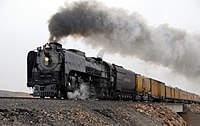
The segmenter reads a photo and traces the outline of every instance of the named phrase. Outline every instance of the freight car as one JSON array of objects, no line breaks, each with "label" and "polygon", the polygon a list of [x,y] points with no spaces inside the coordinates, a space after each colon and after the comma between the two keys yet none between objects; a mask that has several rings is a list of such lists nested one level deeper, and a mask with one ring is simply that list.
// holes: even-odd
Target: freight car
[{"label": "freight car", "polygon": [[150,83],[150,79],[139,74],[136,74],[136,92],[137,92],[135,96],[135,100],[144,100],[148,101],[150,98],[151,87]]},{"label": "freight car", "polygon": [[173,87],[169,86],[166,85],[165,88],[165,101],[172,102],[174,102],[175,96],[175,89]]},{"label": "freight car", "polygon": [[86,57],[84,52],[78,50],[72,49],[65,50],[62,45],[56,42],[46,43],[43,47],[38,47],[37,50],[31,51],[28,53],[27,62],[27,87],[33,87],[33,96],[38,96],[42,98],[46,97],[55,98],[55,97],[59,99],[64,98],[68,98],[68,93],[80,90],[82,85],[87,87],[88,94],[88,98],[93,99],[125,99],[134,100],[157,101],[180,102],[199,102],[200,100],[198,95],[186,92],[177,88],[173,88],[165,85],[166,84],[157,80],[145,77],[141,75],[135,73],[129,70],[125,69],[121,66],[109,63],[104,61],[100,58],[90,57]]}]

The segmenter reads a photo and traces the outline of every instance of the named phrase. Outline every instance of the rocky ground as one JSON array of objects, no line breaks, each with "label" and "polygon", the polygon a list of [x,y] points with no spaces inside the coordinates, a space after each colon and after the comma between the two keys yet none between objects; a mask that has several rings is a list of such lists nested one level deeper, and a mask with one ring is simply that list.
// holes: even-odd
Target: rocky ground
[{"label": "rocky ground", "polygon": [[[168,109],[159,103],[147,103],[143,102],[143,103],[138,102],[126,101],[108,101],[86,100],[63,100],[41,99],[15,99],[5,98],[0,100],[0,125],[61,125],[77,125],[100,126],[108,125],[111,126],[119,125],[142,126],[163,126],[161,125],[170,126],[187,126],[187,124],[179,115]],[[196,110],[200,111],[200,107],[195,105],[187,107]]]},{"label": "rocky ground", "polygon": [[163,124],[163,125],[172,126],[187,126],[187,124],[183,119],[183,118],[176,113],[171,110],[167,108],[162,104],[156,104],[148,103],[150,104],[145,104],[139,103],[141,104],[130,104],[129,107],[133,108],[140,112],[145,114],[157,120]]},{"label": "rocky ground", "polygon": [[88,101],[82,100],[61,100],[39,99],[0,99],[0,125],[88,125],[92,126],[117,125],[121,125],[144,126],[159,126],[163,125],[172,126],[182,126],[187,125],[181,118],[180,116],[168,109],[159,104],[139,103],[135,102],[117,101],[92,101],[86,100]]},{"label": "rocky ground", "polygon": [[128,106],[130,104],[136,104],[131,102],[105,101],[89,101],[77,100],[79,101],[73,100],[56,100],[34,99],[1,99],[0,108],[0,124],[3,125],[93,125],[97,126],[110,125],[123,125],[146,126],[147,124],[150,126],[161,126],[162,124],[156,120],[155,120]]},{"label": "rocky ground", "polygon": [[200,114],[200,105],[190,104],[185,106],[187,110],[192,112],[195,113]]}]

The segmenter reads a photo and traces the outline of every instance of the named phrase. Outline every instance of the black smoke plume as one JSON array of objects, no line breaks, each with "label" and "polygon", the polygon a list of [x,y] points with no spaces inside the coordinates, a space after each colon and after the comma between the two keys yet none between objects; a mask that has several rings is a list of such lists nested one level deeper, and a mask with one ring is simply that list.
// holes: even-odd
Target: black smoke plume
[{"label": "black smoke plume", "polygon": [[113,29],[112,24],[114,22],[106,22],[110,20],[108,19],[109,14],[101,9],[99,6],[100,3],[93,2],[89,2],[85,1],[86,2],[76,2],[71,5],[66,5],[66,7],[61,9],[61,10],[52,17],[49,22],[49,30],[51,34],[50,40],[51,40],[55,37],[58,39],[63,37],[66,36],[71,35],[90,36],[91,34],[98,33],[104,33],[106,34],[112,32]]},{"label": "black smoke plume", "polygon": [[80,36],[84,38],[84,42],[95,47],[100,47],[108,52],[113,53],[118,53],[122,55],[136,57],[147,62],[155,64],[164,66],[169,68],[175,72],[185,76],[191,79],[200,81],[200,35],[190,34],[183,30],[171,27],[166,24],[161,25],[157,27],[152,27],[148,25],[145,21],[139,14],[135,13],[130,14],[126,11],[122,9],[110,8],[107,7],[101,3],[93,1],[79,1],[67,5],[54,15],[52,17],[49,21],[49,30],[51,35],[50,39],[51,41],[54,37],[58,39],[69,36]]}]

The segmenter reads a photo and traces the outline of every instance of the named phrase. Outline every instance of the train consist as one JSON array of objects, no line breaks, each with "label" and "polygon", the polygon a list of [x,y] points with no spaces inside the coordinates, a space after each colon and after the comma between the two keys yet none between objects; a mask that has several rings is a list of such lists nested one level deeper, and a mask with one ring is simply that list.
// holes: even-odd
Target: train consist
[{"label": "train consist", "polygon": [[135,100],[156,101],[178,102],[195,103],[200,103],[200,96],[193,93],[187,92],[180,89],[171,87],[162,82],[158,81],[154,79],[145,77],[139,74],[137,74],[120,66],[103,61],[101,58],[90,57],[86,57],[84,52],[78,50],[72,49],[65,50],[60,43],[52,42],[48,43],[42,47],[38,47],[37,50],[31,51],[28,53],[27,62],[27,87],[32,87],[34,90],[32,96],[38,96],[42,98],[46,97],[55,98],[55,97],[59,99],[64,98],[68,98],[68,93],[73,92],[80,89],[81,85],[86,85],[88,93],[88,98],[95,99]]}]

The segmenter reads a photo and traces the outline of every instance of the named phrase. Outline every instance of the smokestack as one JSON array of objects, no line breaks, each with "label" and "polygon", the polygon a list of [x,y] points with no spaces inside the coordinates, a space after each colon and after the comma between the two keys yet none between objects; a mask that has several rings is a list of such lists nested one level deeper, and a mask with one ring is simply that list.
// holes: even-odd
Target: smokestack
[{"label": "smokestack", "polygon": [[148,25],[145,21],[139,14],[135,13],[129,14],[124,9],[109,8],[99,2],[93,1],[81,1],[79,2],[75,2],[67,5],[54,15],[52,17],[49,21],[49,30],[51,35],[50,40],[54,37],[59,39],[63,37],[72,36],[79,36],[84,37],[84,41],[85,43],[94,47],[99,47],[105,50],[109,53],[117,53],[128,56],[136,57],[147,62],[155,64],[164,66],[169,68],[175,72],[193,80],[197,80],[200,81],[199,77],[200,75],[200,35],[190,34],[183,30],[171,27],[167,24],[163,24],[157,27],[152,27]]}]

